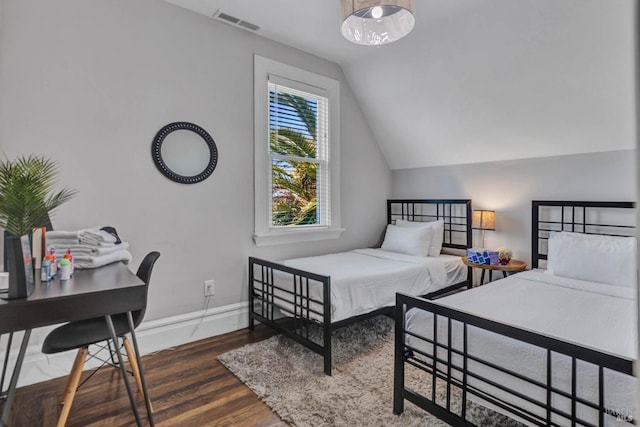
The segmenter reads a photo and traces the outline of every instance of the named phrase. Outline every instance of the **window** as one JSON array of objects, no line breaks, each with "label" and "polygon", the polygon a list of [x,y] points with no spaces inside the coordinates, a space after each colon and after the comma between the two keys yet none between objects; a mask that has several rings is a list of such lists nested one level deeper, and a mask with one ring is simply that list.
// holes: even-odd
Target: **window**
[{"label": "window", "polygon": [[254,240],[258,246],[335,238],[341,234],[339,208],[339,82],[331,79],[257,56],[255,56],[255,231]]}]

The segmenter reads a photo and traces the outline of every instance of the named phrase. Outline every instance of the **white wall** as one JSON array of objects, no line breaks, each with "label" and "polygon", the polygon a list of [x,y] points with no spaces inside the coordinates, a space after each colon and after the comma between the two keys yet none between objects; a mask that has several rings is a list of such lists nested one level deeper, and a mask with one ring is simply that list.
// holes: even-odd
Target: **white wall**
[{"label": "white wall", "polygon": [[[600,153],[582,154],[442,167],[419,168],[393,171],[392,194],[394,198],[418,197],[423,198],[471,198],[473,209],[491,209],[496,211],[496,232],[486,231],[486,248],[505,246],[514,249],[514,257],[530,263],[531,253],[531,200],[588,200],[635,201],[637,196],[636,149]],[[474,230],[474,246],[482,247],[480,230]]]},{"label": "white wall", "polygon": [[[54,2],[33,0],[2,0],[0,100],[4,125],[0,128],[0,151],[9,158],[24,153],[44,154],[58,160],[62,168],[61,182],[79,190],[78,196],[60,209],[53,221],[56,229],[75,229],[95,225],[113,225],[132,246],[134,269],[147,251],[157,250],[162,253],[152,280],[147,319],[156,319],[203,309],[203,280],[216,279],[216,294],[209,307],[224,306],[246,300],[246,260],[249,255],[278,259],[367,246],[376,242],[386,221],[385,202],[390,193],[390,172],[338,65],[157,0],[59,0]],[[341,80],[341,126],[342,224],[347,229],[340,240],[257,249],[253,243],[253,53]],[[155,133],[168,122],[191,121],[207,129],[216,142],[220,154],[217,169],[209,179],[196,185],[180,185],[163,178],[151,161],[150,146]]]},{"label": "white wall", "polygon": [[392,169],[410,168],[628,149],[635,148],[634,83],[634,0],[422,0],[416,2],[416,28],[404,39],[342,66]]}]

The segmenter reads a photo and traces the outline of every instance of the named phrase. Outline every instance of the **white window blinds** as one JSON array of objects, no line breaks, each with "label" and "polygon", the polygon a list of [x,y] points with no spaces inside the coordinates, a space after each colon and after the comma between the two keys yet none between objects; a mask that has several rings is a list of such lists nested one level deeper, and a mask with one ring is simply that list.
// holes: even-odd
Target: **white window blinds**
[{"label": "white window blinds", "polygon": [[269,133],[269,159],[271,171],[270,177],[269,214],[272,227],[308,227],[319,226],[330,227],[330,223],[329,140],[329,100],[325,90],[270,74],[268,78],[269,104],[268,129]]}]

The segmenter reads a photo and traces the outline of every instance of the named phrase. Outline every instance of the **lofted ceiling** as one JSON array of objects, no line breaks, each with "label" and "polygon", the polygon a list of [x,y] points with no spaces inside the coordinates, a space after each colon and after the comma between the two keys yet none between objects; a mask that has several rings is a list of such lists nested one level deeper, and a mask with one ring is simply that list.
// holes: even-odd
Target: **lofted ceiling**
[{"label": "lofted ceiling", "polygon": [[340,0],[164,0],[210,17],[218,10],[260,26],[257,34],[339,63],[391,168],[398,169],[629,149],[635,148],[635,107],[633,1],[571,0],[416,0],[416,27],[406,38],[386,46],[372,48],[354,45],[343,39],[339,32],[341,21]]}]

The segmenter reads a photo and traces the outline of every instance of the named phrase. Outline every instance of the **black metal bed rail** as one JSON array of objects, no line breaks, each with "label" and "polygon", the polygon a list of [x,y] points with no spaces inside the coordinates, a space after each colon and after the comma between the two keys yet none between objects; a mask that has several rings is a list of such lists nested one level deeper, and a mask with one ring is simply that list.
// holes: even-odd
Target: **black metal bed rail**
[{"label": "black metal bed rail", "polygon": [[[615,416],[620,420],[632,424],[636,424],[632,414],[623,413],[621,409],[605,407],[605,370],[632,376],[633,360],[568,342],[450,308],[427,300],[398,293],[396,298],[395,325],[394,396],[394,413],[399,414],[404,410],[404,398],[453,425],[473,425],[466,417],[468,396],[473,395],[533,425],[548,426],[562,425],[557,420],[580,426],[604,426],[606,414]],[[494,333],[541,348],[545,353],[546,380],[535,379],[496,364],[468,352],[468,341],[469,327]],[[577,362],[590,364],[599,371],[597,382],[598,392],[597,403],[578,395],[578,377]],[[470,362],[484,366],[516,380],[517,385],[529,384],[545,395],[542,400],[529,395],[526,390],[513,389],[468,368]],[[571,358],[570,392],[552,384],[552,354],[559,354]],[[431,396],[425,396],[405,385],[405,363],[413,366],[431,376]],[[414,307],[432,314],[432,323],[430,327],[432,338],[406,329],[406,312]],[[597,422],[582,419],[578,414],[578,407],[597,411]],[[453,324],[462,329],[461,348],[455,348],[452,339]],[[438,381],[446,383],[446,397],[443,404],[436,399],[436,390]],[[446,342],[439,341],[438,324],[441,320],[447,323]],[[457,411],[452,410],[452,392],[454,388],[461,397],[461,404]],[[554,406],[554,398],[570,403],[570,412]],[[408,342],[409,336],[428,345],[426,350]],[[521,402],[526,402],[532,410],[524,408]],[[439,355],[445,353],[446,357]]]},{"label": "black metal bed rail", "polygon": [[[418,354],[420,358],[412,357],[406,357],[405,363],[410,364],[442,380],[449,380],[453,386],[461,387],[463,382],[451,375],[452,370],[463,374],[464,368],[454,364],[449,360],[442,359],[411,345],[405,345],[405,355],[413,355]],[[546,383],[541,382],[477,357],[462,352],[441,343],[437,343],[423,336],[425,342],[433,343],[439,348],[449,351],[449,354],[457,354],[475,362],[489,367],[544,390],[549,388],[552,393],[570,400],[574,399],[576,403],[592,409],[599,410],[599,406],[592,402],[564,391],[556,387],[547,387]],[[546,422],[541,422],[536,418],[534,413],[520,408],[515,404],[496,399],[480,388],[467,384],[468,389],[474,390],[474,394],[497,406],[501,407],[534,424],[547,426]],[[540,407],[546,403],[525,394],[509,388],[485,376],[468,371],[467,376],[493,388],[510,394],[522,402],[527,402],[533,405]],[[568,419],[571,415],[559,409],[551,407],[550,412]],[[589,426],[596,425],[576,417],[580,425]],[[438,363],[447,365],[447,373],[437,367]],[[406,334],[420,337],[420,335],[410,333],[405,330]],[[450,387],[447,391],[448,395],[447,399],[450,399]],[[551,354],[550,350],[546,351]]]},{"label": "black metal bed rail", "polygon": [[[471,199],[391,199],[387,201],[387,223],[391,224],[397,219],[401,219],[419,222],[426,222],[436,220],[443,220],[445,225],[444,240],[443,246],[454,249],[466,249],[472,247],[472,225],[471,220],[472,216]],[[459,238],[460,243],[456,243],[454,237]]]},{"label": "black metal bed rail", "polygon": [[[253,330],[256,321],[266,324],[280,332],[284,335],[323,356],[325,374],[331,375],[332,358],[331,343],[331,322],[324,319],[331,319],[330,277],[313,273],[254,257],[249,257],[249,328]],[[322,330],[322,337],[314,339],[310,334],[310,328],[313,324],[318,325]],[[322,299],[312,298],[311,293],[312,287],[322,287]],[[277,317],[282,309],[288,317]]]},{"label": "black metal bed rail", "polygon": [[[414,357],[408,357],[409,353],[405,353],[406,357],[405,363],[409,364],[430,374],[438,379],[448,382],[446,403],[446,407],[451,407],[451,388],[456,387],[460,389],[466,384],[466,390],[469,390],[473,394],[482,398],[503,409],[507,410],[516,415],[533,424],[542,426],[546,424],[531,416],[532,412],[524,410],[513,404],[499,400],[494,398],[483,390],[468,383],[451,376],[440,369],[433,370],[433,365]],[[484,377],[467,372],[467,381],[469,377],[476,378],[491,386],[504,389],[503,385]],[[515,391],[513,395],[522,401],[527,401],[534,404],[538,402],[524,394]],[[424,397],[410,389],[404,390],[412,396],[410,400],[425,401]],[[429,402],[435,402],[434,392],[436,388],[432,388],[432,397],[427,405],[432,404]],[[553,411],[561,415],[566,414],[561,411]],[[466,406],[460,410],[462,411],[466,410]],[[584,425],[590,426],[588,423]]]},{"label": "black metal bed rail", "polygon": [[[595,223],[589,220],[587,213],[619,212],[624,209],[632,209],[636,207],[636,202],[620,201],[547,201],[533,200],[532,205],[532,268],[539,268],[539,261],[547,259],[547,252],[541,248],[542,242],[548,240],[548,233],[555,231],[567,231],[580,233],[624,237],[628,237],[633,234],[621,234],[623,230],[635,230],[635,216],[629,216],[629,224],[614,224],[603,221]],[[546,218],[542,217],[542,208],[555,209],[559,208],[560,220]],[[619,232],[594,231],[594,226],[599,230],[615,229]]]},{"label": "black metal bed rail", "polygon": [[[324,373],[331,376],[331,337],[334,330],[379,315],[393,313],[393,306],[382,307],[367,313],[332,322],[331,289],[331,278],[286,266],[275,262],[249,257],[249,326],[252,330],[256,321],[266,324],[324,357]],[[387,216],[389,225],[396,219],[403,219],[426,222],[440,219],[444,220],[443,247],[463,250],[472,247],[471,210],[471,199],[397,199],[387,201]],[[435,297],[465,286],[471,288],[471,268],[467,268],[467,280],[460,282],[426,295],[428,297]],[[315,324],[320,326],[322,338],[309,335],[310,327]],[[308,289],[322,288],[322,298],[312,297]],[[281,275],[288,275],[288,279],[283,281]],[[277,317],[280,312],[286,317]]]}]

